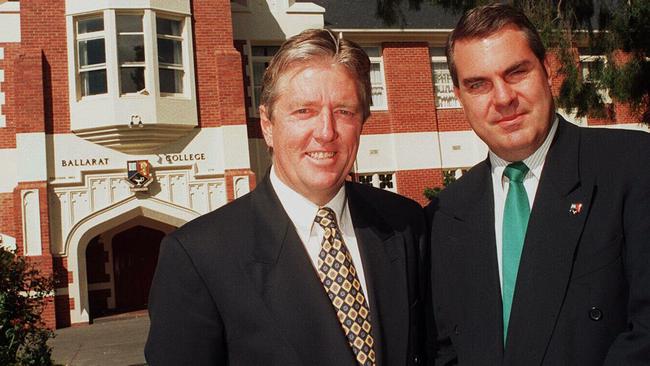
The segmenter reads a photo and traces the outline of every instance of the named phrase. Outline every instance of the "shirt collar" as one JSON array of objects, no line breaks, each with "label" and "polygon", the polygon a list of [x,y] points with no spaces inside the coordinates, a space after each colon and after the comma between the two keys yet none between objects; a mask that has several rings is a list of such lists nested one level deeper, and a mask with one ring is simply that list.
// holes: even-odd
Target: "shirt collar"
[{"label": "shirt collar", "polygon": [[[552,125],[542,145],[532,154],[523,160],[523,161],[529,169],[529,174],[531,174],[538,180],[540,179],[545,159],[557,129],[559,120],[556,114],[555,116]],[[506,166],[512,163],[501,158],[490,150],[488,154],[490,159],[492,174],[495,176],[502,177],[504,171]]]},{"label": "shirt collar", "polygon": [[[309,237],[319,206],[310,201],[280,180],[276,173],[274,165],[270,171],[270,181],[283,207],[299,234],[301,238]],[[343,185],[332,199],[325,205],[333,210],[340,226],[343,216],[343,211],[346,205],[345,185]]]}]

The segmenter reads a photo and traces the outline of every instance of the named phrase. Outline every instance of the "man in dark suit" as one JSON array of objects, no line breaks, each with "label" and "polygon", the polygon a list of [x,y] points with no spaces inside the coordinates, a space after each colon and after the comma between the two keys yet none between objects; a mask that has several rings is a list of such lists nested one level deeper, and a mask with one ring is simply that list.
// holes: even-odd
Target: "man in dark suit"
[{"label": "man in dark suit", "polygon": [[164,239],[150,297],[151,328],[145,351],[150,365],[405,365],[418,363],[422,328],[419,272],[421,251],[425,243],[423,212],[416,203],[392,193],[345,181],[356,157],[363,122],[368,118],[371,98],[368,57],[358,45],[336,37],[327,30],[308,30],[288,40],[273,58],[264,76],[260,110],[261,124],[266,143],[272,150],[273,165],[265,178],[252,193],[189,223]]},{"label": "man in dark suit", "polygon": [[441,193],[428,209],[433,218],[431,243],[433,311],[437,329],[436,365],[650,365],[650,135],[641,132],[579,128],[555,114],[551,85],[551,72],[542,43],[534,27],[522,13],[509,6],[500,4],[472,9],[462,17],[448,40],[447,55],[456,94],[474,131],[489,146],[489,156]]}]

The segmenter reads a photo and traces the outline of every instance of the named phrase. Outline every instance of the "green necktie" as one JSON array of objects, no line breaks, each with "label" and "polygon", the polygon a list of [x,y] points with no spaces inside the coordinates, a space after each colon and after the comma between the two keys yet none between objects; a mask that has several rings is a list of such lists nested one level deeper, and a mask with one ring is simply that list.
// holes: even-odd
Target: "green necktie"
[{"label": "green necktie", "polygon": [[506,341],[510,314],[517,276],[518,269],[530,214],[530,208],[526,191],[523,182],[525,176],[529,169],[523,162],[514,162],[506,167],[504,171],[504,175],[509,178],[509,187],[505,203],[503,220],[502,265],[502,295],[503,311],[504,345]]}]

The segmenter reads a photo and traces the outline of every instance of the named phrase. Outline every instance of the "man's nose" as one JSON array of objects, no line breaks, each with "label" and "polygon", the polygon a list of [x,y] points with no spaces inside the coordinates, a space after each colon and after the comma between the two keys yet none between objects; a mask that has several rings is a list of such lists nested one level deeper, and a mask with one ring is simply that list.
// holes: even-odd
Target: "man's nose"
[{"label": "man's nose", "polygon": [[335,127],[336,127],[336,123],[334,118],[334,114],[332,110],[328,108],[324,108],[321,112],[318,118],[317,124],[315,128],[314,135],[315,139],[320,143],[325,143],[333,141],[337,135]]},{"label": "man's nose", "polygon": [[512,86],[503,80],[499,80],[494,83],[493,96],[495,106],[502,107],[507,107],[511,105],[515,101],[516,97],[516,93]]}]

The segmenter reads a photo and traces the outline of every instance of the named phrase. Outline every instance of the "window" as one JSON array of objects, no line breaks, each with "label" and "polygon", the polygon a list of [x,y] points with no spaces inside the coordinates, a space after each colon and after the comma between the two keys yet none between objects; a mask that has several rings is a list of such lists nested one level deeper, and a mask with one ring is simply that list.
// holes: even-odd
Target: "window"
[{"label": "window", "polygon": [[454,88],[452,79],[448,67],[445,55],[444,48],[430,48],[432,74],[435,91],[435,98],[436,108],[442,109],[445,108],[461,108],[460,103],[454,94]]},{"label": "window", "polygon": [[143,23],[143,16],[140,14],[118,14],[116,18],[117,39],[120,80],[120,90],[121,94],[143,92],[145,89],[145,53]]},{"label": "window", "polygon": [[366,173],[358,175],[358,181],[359,183],[394,192],[396,192],[395,186],[393,180],[394,173]]},{"label": "window", "polygon": [[249,61],[249,71],[252,92],[250,93],[250,99],[251,99],[249,115],[252,116],[258,116],[258,111],[262,86],[262,80],[264,72],[268,66],[271,59],[280,48],[277,46],[251,46],[250,49],[251,49]]},{"label": "window", "polygon": [[182,21],[158,17],[156,19],[159,72],[160,92],[165,93],[179,94],[183,92],[183,79],[184,73],[182,57],[182,45],[183,41],[182,34]]},{"label": "window", "polygon": [[604,103],[612,103],[608,89],[598,83],[594,80],[593,76],[602,72],[603,68],[606,67],[606,57],[602,55],[582,55],[584,51],[580,50],[581,55],[580,58],[580,69],[583,82],[588,83],[596,83],[597,92]]},{"label": "window", "polygon": [[383,61],[380,47],[363,47],[364,51],[368,54],[371,64],[370,74],[372,95],[371,106],[371,110],[379,110],[386,109],[386,94],[383,70]]},{"label": "window", "polygon": [[[148,95],[154,91],[163,96],[177,96],[186,95],[188,66],[186,60],[186,42],[189,32],[185,28],[185,21],[183,17],[157,13],[151,10],[133,11],[105,10],[96,14],[74,18],[78,83],[77,94],[79,98],[100,94],[125,95]],[[158,73],[158,83],[147,78]],[[152,23],[155,18],[155,29]]]},{"label": "window", "polygon": [[78,55],[77,59],[79,70],[79,88],[82,96],[87,96],[107,93],[107,84],[106,63],[105,44],[104,21],[102,16],[96,16],[88,18],[83,18],[78,20],[76,29],[77,39],[76,43]]}]

